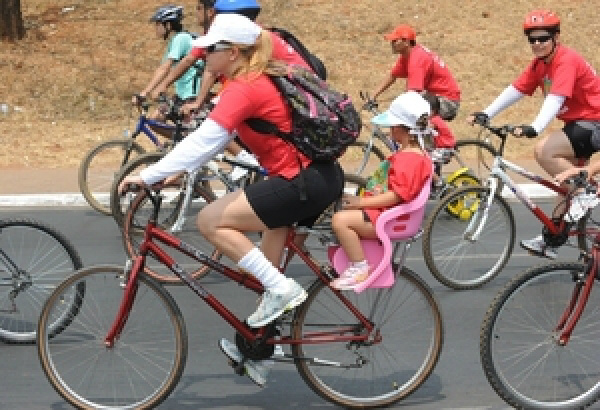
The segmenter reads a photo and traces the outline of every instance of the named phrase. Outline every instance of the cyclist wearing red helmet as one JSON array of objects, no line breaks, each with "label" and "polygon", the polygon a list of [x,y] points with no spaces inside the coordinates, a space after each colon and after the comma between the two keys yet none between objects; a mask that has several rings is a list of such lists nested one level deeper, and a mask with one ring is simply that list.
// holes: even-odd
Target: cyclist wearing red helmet
[{"label": "cyclist wearing red helmet", "polygon": [[410,25],[402,24],[397,27],[390,33],[384,36],[386,40],[390,41],[394,53],[400,54],[399,58],[389,74],[374,94],[373,98],[375,99],[386,90],[399,78],[406,78],[406,89],[421,92],[427,91],[437,96],[440,102],[440,116],[445,120],[449,121],[455,118],[460,104],[460,90],[458,85],[445,63],[434,53],[416,42],[416,32]]},{"label": "cyclist wearing red helmet", "polygon": [[[535,137],[543,131],[553,118],[557,118],[565,122],[563,129],[552,131],[536,144],[534,152],[537,161],[545,171],[554,176],[574,166],[579,161],[587,161],[592,154],[600,150],[600,79],[589,63],[576,52],[560,43],[560,19],[555,13],[545,10],[538,10],[528,13],[523,24],[523,29],[535,57],[517,79],[509,86],[482,112],[472,114],[468,119],[471,123],[477,117],[485,121],[494,116],[526,95],[531,95],[539,87],[545,98],[538,115],[530,125],[524,125],[517,128],[514,134],[520,136]],[[541,235],[531,240],[521,241],[521,246],[535,253],[550,257],[556,257],[554,250],[546,246]],[[583,203],[586,198],[575,198],[573,204]],[[581,212],[568,212],[582,217]]]}]

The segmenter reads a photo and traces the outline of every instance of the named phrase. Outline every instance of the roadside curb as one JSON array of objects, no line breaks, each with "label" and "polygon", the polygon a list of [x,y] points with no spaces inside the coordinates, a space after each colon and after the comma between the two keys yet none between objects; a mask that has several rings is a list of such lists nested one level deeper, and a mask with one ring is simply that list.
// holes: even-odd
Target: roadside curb
[{"label": "roadside curb", "polygon": [[[65,207],[74,206],[89,206],[82,195],[78,193],[60,193],[56,194],[27,194],[5,195],[0,196],[0,207],[15,207],[19,206],[40,207],[61,206]],[[555,196],[554,192],[540,185],[534,184],[517,184],[530,198],[547,198]],[[515,198],[515,195],[504,186],[502,196],[508,199]],[[106,194],[106,202],[108,202],[108,194]]]}]

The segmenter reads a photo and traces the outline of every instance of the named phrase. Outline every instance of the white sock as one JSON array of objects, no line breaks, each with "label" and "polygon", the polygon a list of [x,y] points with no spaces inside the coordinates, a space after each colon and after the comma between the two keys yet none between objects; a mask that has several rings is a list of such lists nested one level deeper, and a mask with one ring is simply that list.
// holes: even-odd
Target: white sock
[{"label": "white sock", "polygon": [[256,159],[252,154],[245,150],[241,150],[235,157],[237,159],[244,162],[254,165],[258,166],[259,165]]},{"label": "white sock", "polygon": [[275,267],[271,263],[258,248],[255,247],[238,261],[237,265],[241,268],[250,272],[258,279],[265,288],[277,293],[285,293],[288,289],[287,278]]},{"label": "white sock", "polygon": [[352,265],[353,267],[360,268],[366,268],[368,267],[368,263],[367,260],[363,260],[358,262],[353,262]]}]

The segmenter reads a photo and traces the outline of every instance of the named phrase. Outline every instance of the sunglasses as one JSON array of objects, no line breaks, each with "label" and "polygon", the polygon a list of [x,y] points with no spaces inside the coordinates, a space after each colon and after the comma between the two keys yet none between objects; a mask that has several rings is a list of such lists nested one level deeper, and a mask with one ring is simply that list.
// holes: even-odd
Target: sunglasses
[{"label": "sunglasses", "polygon": [[542,36],[527,36],[527,39],[530,44],[535,44],[536,42],[542,44],[547,42],[554,37],[551,35],[544,35]]},{"label": "sunglasses", "polygon": [[227,50],[232,48],[232,45],[227,43],[215,43],[205,48],[206,53],[213,53],[219,51]]}]

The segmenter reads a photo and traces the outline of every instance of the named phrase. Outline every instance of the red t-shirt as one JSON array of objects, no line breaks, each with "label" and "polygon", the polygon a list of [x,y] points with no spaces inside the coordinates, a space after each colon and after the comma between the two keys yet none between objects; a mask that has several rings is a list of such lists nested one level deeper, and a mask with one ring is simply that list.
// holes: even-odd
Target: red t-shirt
[{"label": "red t-shirt", "polygon": [[555,55],[549,63],[535,58],[513,84],[516,89],[525,94],[530,95],[539,87],[545,96],[549,93],[566,97],[565,101],[556,117],[566,122],[577,120],[600,120],[600,79],[587,61],[573,50],[558,44]]},{"label": "red t-shirt", "polygon": [[407,78],[407,90],[421,91],[426,90],[438,96],[442,96],[454,101],[460,101],[460,90],[456,81],[445,64],[437,55],[426,48],[418,44],[411,48],[408,58],[400,56],[391,71],[391,75],[396,78]]},{"label": "red t-shirt", "polygon": [[[413,152],[406,152],[400,151],[391,155],[388,159],[390,163],[388,178],[388,189],[396,193],[401,199],[402,203],[408,202],[416,198],[423,188],[427,180],[431,176],[433,169],[431,160],[428,156]],[[363,209],[373,224],[382,212],[394,206],[383,208],[367,208]]]},{"label": "red t-shirt", "polygon": [[257,77],[243,76],[228,80],[227,85],[223,90],[217,105],[208,116],[230,132],[236,130],[241,140],[256,156],[260,164],[268,171],[269,175],[275,175],[290,179],[296,176],[300,170],[298,159],[299,157],[304,168],[312,162],[302,154],[291,144],[286,142],[277,136],[258,133],[251,129],[244,121],[250,118],[260,118],[275,124],[282,132],[289,132],[291,128],[291,114],[282,96],[267,75],[262,74]]},{"label": "red t-shirt", "polygon": [[455,148],[456,140],[451,130],[446,122],[438,115],[433,115],[430,119],[434,129],[437,131],[438,135],[435,137],[434,142],[435,148]]},{"label": "red t-shirt", "polygon": [[[281,61],[287,64],[299,65],[304,67],[310,69],[308,65],[300,55],[289,45],[276,34],[273,32],[269,32],[271,36],[271,40],[273,49],[272,52],[272,57],[274,60]],[[197,59],[205,59],[206,53],[205,48],[193,47],[190,54]]]}]

